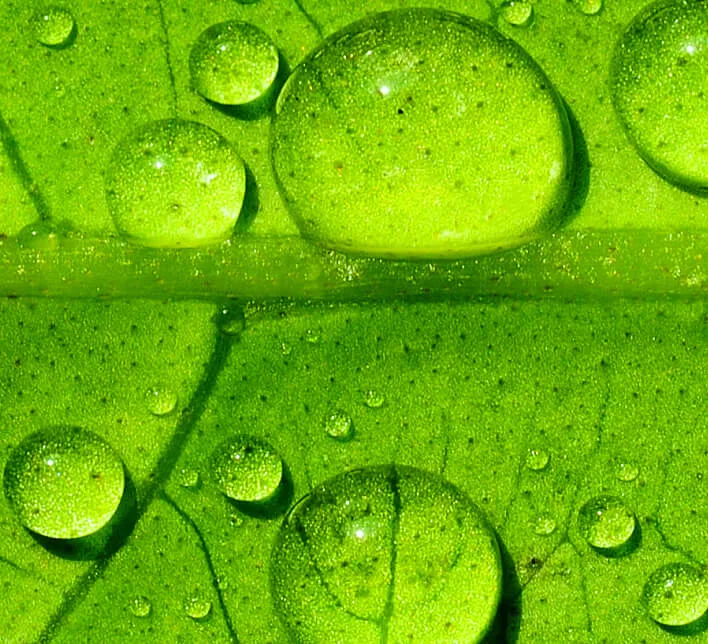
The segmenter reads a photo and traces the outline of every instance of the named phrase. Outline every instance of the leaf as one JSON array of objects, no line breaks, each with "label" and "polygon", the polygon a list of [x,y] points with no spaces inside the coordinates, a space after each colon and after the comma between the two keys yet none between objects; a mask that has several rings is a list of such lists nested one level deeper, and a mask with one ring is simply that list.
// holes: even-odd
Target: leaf
[{"label": "leaf", "polygon": [[[125,463],[130,483],[125,515],[101,541],[71,544],[41,542],[20,526],[7,503],[0,503],[0,574],[8,598],[0,612],[5,641],[288,642],[270,601],[269,559],[281,516],[257,516],[223,496],[211,477],[209,455],[227,435],[239,432],[266,438],[287,464],[292,503],[318,483],[353,467],[395,462],[440,473],[467,493],[485,512],[502,542],[506,587],[491,641],[671,641],[677,636],[651,622],[641,601],[643,585],[656,567],[676,560],[707,564],[708,517],[704,501],[706,368],[705,255],[706,200],[675,188],[649,169],[626,141],[609,104],[606,75],[613,42],[641,6],[628,2],[607,2],[600,16],[586,17],[570,3],[536,2],[534,24],[525,31],[494,21],[502,31],[522,44],[550,75],[574,115],[578,167],[573,218],[563,233],[515,252],[454,264],[387,263],[328,254],[301,243],[278,194],[268,158],[269,119],[242,120],[208,104],[189,88],[188,49],[202,30],[220,20],[244,18],[272,35],[290,69],[325,35],[370,11],[409,5],[405,2],[213,2],[71,3],[78,30],[75,44],[55,51],[37,43],[28,24],[40,4],[6,0],[0,8],[0,143],[0,229],[4,237],[41,225],[76,232],[36,243],[32,235],[0,240],[0,293],[24,297],[2,300],[0,356],[1,465],[24,436],[49,425],[77,424],[107,439]],[[183,253],[136,250],[117,241],[106,209],[102,176],[114,145],[141,123],[176,115],[205,122],[232,140],[253,175],[239,238],[222,248]],[[600,555],[580,536],[576,515],[584,502],[600,493],[620,497],[637,517],[641,538],[634,551],[620,558]],[[212,319],[223,296],[235,293],[244,299],[283,296],[326,301],[292,304],[255,302],[246,306],[246,329],[236,336],[221,334]],[[324,432],[324,417],[340,408],[353,418],[354,438],[337,443]],[[162,417],[150,412],[150,391],[157,388],[177,396],[176,410]],[[439,3],[482,19],[494,19],[488,2]],[[525,466],[529,449],[547,450],[550,464],[538,472]],[[637,479],[620,481],[617,468],[624,462],[639,467]],[[539,515],[556,523],[550,534],[536,534]],[[382,407],[366,406],[371,390],[385,398]],[[149,601],[148,615],[135,615],[136,601]],[[391,302],[404,289],[412,298]],[[419,302],[431,290],[437,301]]]}]

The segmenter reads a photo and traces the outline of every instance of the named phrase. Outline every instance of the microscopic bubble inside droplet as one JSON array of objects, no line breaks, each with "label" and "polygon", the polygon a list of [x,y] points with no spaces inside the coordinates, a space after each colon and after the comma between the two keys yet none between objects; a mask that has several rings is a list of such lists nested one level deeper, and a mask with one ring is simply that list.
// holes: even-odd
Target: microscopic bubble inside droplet
[{"label": "microscopic bubble inside droplet", "polygon": [[672,0],[652,4],[637,15],[622,35],[614,52],[611,68],[611,92],[615,110],[631,141],[643,159],[660,175],[679,186],[702,192],[708,190],[708,138],[706,134],[708,119],[708,25],[708,5],[702,0]]},{"label": "microscopic bubble inside droplet", "polygon": [[149,388],[145,393],[145,398],[149,409],[152,414],[156,416],[164,416],[169,414],[175,410],[178,400],[178,396],[173,390],[166,386],[160,384]]},{"label": "microscopic bubble inside droplet", "polygon": [[566,112],[545,74],[523,49],[489,25],[461,15],[434,9],[414,8],[372,15],[327,38],[295,69],[278,97],[272,144],[272,162],[289,211],[304,235],[326,246],[355,253],[391,257],[449,257],[485,253],[520,244],[552,229],[561,219],[570,191],[572,144]]},{"label": "microscopic bubble inside droplet", "polygon": [[212,608],[212,602],[200,596],[190,596],[183,602],[183,607],[187,615],[194,620],[204,620],[210,615]]},{"label": "microscopic bubble inside droplet", "polygon": [[59,47],[68,43],[74,33],[75,27],[75,21],[73,16],[69,10],[58,6],[51,6],[37,12],[33,17],[33,25],[36,37],[39,42],[50,47]]},{"label": "microscopic bubble inside droplet", "polygon": [[213,452],[211,462],[213,475],[218,486],[224,494],[235,501],[246,502],[259,502],[267,500],[277,492],[283,476],[283,464],[280,456],[271,445],[259,438],[241,435],[236,435],[222,442]]},{"label": "microscopic bubble inside droplet", "polygon": [[643,597],[649,616],[656,622],[664,626],[684,626],[694,623],[705,615],[708,610],[708,580],[705,575],[705,571],[694,565],[685,563],[673,563],[661,567],[652,573],[644,587]]},{"label": "microscopic bubble inside droplet", "polygon": [[580,533],[590,546],[600,550],[611,550],[620,548],[628,543],[634,534],[636,526],[636,520],[634,515],[619,498],[604,495],[590,499],[581,507],[578,517],[578,526]]},{"label": "microscopic bubble inside droplet", "polygon": [[230,236],[241,209],[245,193],[245,168],[242,160],[225,138],[207,126],[191,121],[173,119],[149,123],[121,141],[113,152],[106,175],[106,193],[107,203],[117,229],[134,243],[155,247],[195,247],[221,242]]},{"label": "microscopic bubble inside droplet", "polygon": [[411,467],[379,466],[350,471],[320,484],[294,506],[282,525],[273,548],[270,571],[274,607],[296,641],[380,644],[384,628],[389,642],[423,641],[430,642],[480,642],[496,613],[501,587],[501,567],[498,546],[492,529],[469,497],[440,477]]},{"label": "microscopic bubble inside droplet", "polygon": [[514,26],[521,27],[526,27],[531,23],[533,16],[533,5],[528,0],[505,0],[499,7],[499,13],[506,22]]},{"label": "microscopic bubble inside droplet", "polygon": [[123,464],[118,456],[106,442],[94,433],[74,427],[59,426],[37,432],[24,439],[11,453],[4,470],[4,486],[6,496],[21,523],[32,532],[55,539],[73,539],[91,535],[106,525],[114,515],[122,499],[125,484]]},{"label": "microscopic bubble inside droplet", "polygon": [[144,596],[138,596],[133,598],[129,604],[129,609],[134,616],[142,618],[147,617],[150,615],[152,609],[152,605],[149,599]]},{"label": "microscopic bubble inside droplet", "polygon": [[213,25],[204,31],[193,45],[190,56],[190,68],[193,84],[196,90],[208,99],[217,103],[231,105],[241,105],[249,103],[261,97],[270,89],[278,73],[279,61],[278,50],[268,36],[262,31],[249,23],[238,21],[230,21]]},{"label": "microscopic bubble inside droplet", "polygon": [[353,425],[351,416],[344,411],[340,410],[336,410],[326,413],[324,423],[325,431],[330,437],[341,440],[345,440],[351,437],[353,430]]}]

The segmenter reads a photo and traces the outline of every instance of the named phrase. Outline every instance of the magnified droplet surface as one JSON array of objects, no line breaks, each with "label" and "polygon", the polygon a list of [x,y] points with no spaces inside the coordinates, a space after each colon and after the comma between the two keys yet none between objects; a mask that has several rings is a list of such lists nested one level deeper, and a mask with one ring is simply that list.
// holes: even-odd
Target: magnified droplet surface
[{"label": "magnified droplet surface", "polygon": [[123,496],[125,481],[122,461],[109,445],[96,434],[79,428],[60,426],[37,432],[27,437],[11,452],[4,471],[4,486],[6,496],[21,523],[32,532],[55,539],[75,539],[95,533],[108,523],[115,513]]},{"label": "magnified droplet surface", "polygon": [[650,576],[645,585],[643,597],[649,616],[657,623],[666,626],[685,626],[691,624],[701,618],[708,610],[708,581],[703,570],[693,565],[679,562],[666,565],[658,569]]},{"label": "magnified droplet surface", "polygon": [[404,466],[379,466],[350,471],[320,484],[297,504],[285,519],[274,545],[271,564],[272,592],[277,612],[296,641],[377,643],[384,641],[420,641],[424,632],[426,641],[477,642],[484,636],[495,614],[501,589],[501,564],[495,535],[480,511],[464,493],[437,475]]},{"label": "magnified droplet surface", "polygon": [[622,500],[616,497],[603,495],[590,499],[581,507],[578,517],[578,525],[580,533],[591,547],[601,550],[611,550],[620,548],[628,543],[634,534],[636,526],[636,519],[634,513],[626,506]]},{"label": "magnified droplet surface", "polygon": [[134,243],[155,247],[195,247],[221,242],[230,236],[241,209],[245,193],[245,168],[242,160],[226,139],[207,126],[191,121],[172,119],[154,122],[141,128],[118,144],[111,158],[106,177],[107,203],[117,229]]},{"label": "magnified droplet surface", "polygon": [[241,105],[249,103],[263,96],[272,86],[278,73],[279,63],[278,50],[268,35],[258,28],[248,23],[239,21],[230,21],[213,25],[204,31],[197,39],[192,48],[190,55],[190,70],[193,84],[196,90],[206,98],[219,104],[234,105]]},{"label": "magnified droplet surface", "polygon": [[702,0],[673,0],[652,4],[633,19],[620,39],[613,56],[611,76],[612,99],[617,114],[635,148],[645,161],[663,177],[683,187],[701,191],[708,190],[708,139],[706,135],[708,115],[708,4]]},{"label": "magnified droplet surface", "polygon": [[568,198],[572,146],[566,114],[547,77],[523,49],[488,25],[452,12],[419,8],[375,14],[331,36],[299,65],[285,84],[277,103],[272,150],[273,165],[288,207],[304,235],[330,247],[356,253],[394,257],[440,257],[463,256],[517,245],[556,224]]},{"label": "magnified droplet surface", "polygon": [[51,6],[43,9],[36,13],[32,20],[36,36],[38,41],[43,44],[50,47],[59,47],[66,44],[72,36],[76,25],[73,15],[68,9],[57,6]]}]

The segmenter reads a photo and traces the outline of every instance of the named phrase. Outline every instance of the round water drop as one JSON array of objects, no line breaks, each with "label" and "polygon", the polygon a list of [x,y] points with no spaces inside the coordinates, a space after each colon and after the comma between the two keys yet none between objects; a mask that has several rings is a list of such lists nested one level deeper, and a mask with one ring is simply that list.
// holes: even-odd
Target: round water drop
[{"label": "round water drop", "polygon": [[236,501],[245,502],[262,502],[273,496],[280,486],[283,475],[283,464],[279,455],[271,445],[261,439],[241,435],[237,435],[226,440],[215,449],[212,456],[213,475],[219,487],[225,495]]},{"label": "round water drop", "polygon": [[626,545],[634,535],[636,524],[635,516],[619,498],[611,496],[599,496],[589,500],[581,507],[578,517],[578,526],[580,533],[590,546],[599,550],[614,550]]},{"label": "round water drop", "polygon": [[521,244],[551,229],[559,220],[569,194],[572,147],[567,116],[547,77],[523,49],[488,25],[461,15],[434,9],[416,8],[371,15],[328,38],[296,68],[279,95],[273,133],[272,160],[283,196],[303,235],[329,247],[354,253],[392,257],[448,257],[472,255]]},{"label": "round water drop", "polygon": [[501,591],[501,562],[495,534],[480,511],[464,493],[437,475],[404,466],[377,466],[351,471],[324,482],[297,503],[285,519],[274,545],[270,569],[274,606],[295,641],[315,642],[356,642],[360,644],[420,641],[423,633],[426,642],[476,642],[482,639],[495,615]]},{"label": "round water drop", "polygon": [[133,242],[151,247],[197,247],[223,241],[230,236],[241,209],[245,193],[245,168],[242,160],[227,140],[209,127],[196,122],[174,119],[154,122],[140,129],[119,143],[112,156],[106,176],[107,203],[117,229]]},{"label": "round water drop", "polygon": [[634,146],[645,161],[663,177],[685,188],[701,191],[708,190],[708,138],[705,133],[708,120],[708,30],[708,5],[702,0],[674,0],[659,2],[649,6],[634,19],[620,39],[614,54],[611,70],[612,97],[616,112]]},{"label": "round water drop", "polygon": [[246,326],[245,314],[242,307],[233,303],[229,303],[219,307],[214,319],[220,331],[225,335],[234,336],[240,335],[244,330]]},{"label": "round water drop", "polygon": [[703,570],[693,565],[685,563],[672,563],[664,566],[656,570],[649,578],[644,587],[643,597],[650,617],[656,622],[664,626],[685,626],[695,622],[705,615],[708,610],[708,581]]},{"label": "round water drop", "polygon": [[162,385],[158,385],[147,389],[145,396],[150,412],[156,416],[165,416],[173,412],[177,406],[178,398],[176,393],[169,388]]},{"label": "round water drop", "polygon": [[578,9],[584,14],[590,16],[599,14],[603,7],[603,0],[575,0],[575,4]]},{"label": "round water drop", "polygon": [[533,448],[528,450],[526,457],[526,467],[533,471],[541,471],[547,468],[550,461],[550,454],[544,449]]},{"label": "round water drop", "polygon": [[544,513],[538,516],[537,516],[534,522],[534,533],[540,536],[547,536],[552,534],[556,529],[557,525],[555,520],[548,514]]},{"label": "round water drop", "polygon": [[17,243],[24,249],[47,251],[57,250],[60,245],[60,239],[54,226],[42,221],[35,222],[24,227],[17,233],[16,238]]},{"label": "round water drop", "polygon": [[344,411],[337,410],[326,414],[324,424],[325,431],[330,437],[341,440],[345,440],[351,438],[353,431],[353,425],[351,416]]},{"label": "round water drop", "polygon": [[185,611],[189,617],[195,620],[204,620],[210,615],[212,608],[212,602],[200,596],[191,596],[184,600],[183,606]]},{"label": "round water drop", "polygon": [[140,618],[144,618],[149,616],[152,610],[152,605],[149,599],[144,596],[137,596],[130,601],[129,609],[133,615]]},{"label": "round water drop", "polygon": [[262,31],[249,23],[237,21],[231,21],[212,25],[200,35],[192,48],[190,56],[190,69],[193,84],[196,90],[206,98],[217,103],[231,105],[244,105],[262,97],[272,86],[278,73],[279,63],[279,55],[277,49],[269,37]]},{"label": "round water drop", "polygon": [[33,24],[37,40],[42,44],[51,47],[60,47],[67,44],[75,33],[76,26],[74,18],[70,11],[64,8],[56,6],[50,6],[36,13],[33,19]]},{"label": "round water drop", "polygon": [[37,432],[24,439],[11,453],[5,468],[4,483],[6,497],[23,525],[37,534],[56,539],[74,539],[93,534],[107,524],[114,515],[122,499],[125,481],[123,465],[120,458],[106,442],[94,433],[73,427],[60,426]]},{"label": "round water drop", "polygon": [[616,472],[616,476],[618,480],[625,482],[630,482],[636,480],[639,474],[640,470],[635,464],[626,462],[622,462],[617,465]]},{"label": "round water drop", "polygon": [[529,25],[533,18],[533,5],[526,0],[505,0],[499,7],[499,13],[506,22],[514,26],[521,27],[525,27]]},{"label": "round water drop", "polygon": [[178,477],[178,481],[180,486],[185,488],[192,489],[196,488],[199,484],[200,480],[198,472],[192,469],[188,468],[184,468],[179,471]]},{"label": "round water drop", "polygon": [[385,401],[385,396],[382,392],[375,390],[367,390],[364,395],[364,404],[368,407],[374,409],[380,408],[384,405]]}]

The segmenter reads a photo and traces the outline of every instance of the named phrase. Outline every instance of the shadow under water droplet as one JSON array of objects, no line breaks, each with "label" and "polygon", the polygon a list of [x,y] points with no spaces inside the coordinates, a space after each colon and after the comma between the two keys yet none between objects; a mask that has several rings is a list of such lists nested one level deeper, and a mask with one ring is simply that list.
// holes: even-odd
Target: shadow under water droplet
[{"label": "shadow under water droplet", "polygon": [[240,214],[234,227],[234,234],[242,234],[248,231],[260,208],[259,188],[255,176],[247,164],[245,164],[245,194]]},{"label": "shadow under water droplet", "polygon": [[516,569],[516,565],[502,540],[495,531],[496,538],[499,545],[502,563],[503,576],[502,595],[495,619],[489,631],[483,640],[481,644],[497,644],[501,642],[512,644],[518,641],[521,621],[521,594],[522,590]]},{"label": "shadow under water droplet", "polygon": [[590,182],[590,164],[588,148],[584,134],[574,113],[565,100],[561,99],[562,103],[567,115],[570,127],[573,149],[572,184],[569,199],[558,227],[567,226],[582,210],[588,195]]}]

